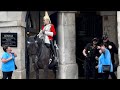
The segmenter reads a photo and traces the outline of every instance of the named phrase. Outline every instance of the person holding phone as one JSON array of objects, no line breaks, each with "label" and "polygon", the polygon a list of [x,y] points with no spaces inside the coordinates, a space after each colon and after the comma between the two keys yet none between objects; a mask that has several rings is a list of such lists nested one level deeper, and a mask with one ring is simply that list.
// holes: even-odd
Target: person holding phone
[{"label": "person holding phone", "polygon": [[15,60],[14,62],[15,58],[16,56],[17,58],[17,54],[13,52],[12,51],[11,47],[8,46],[8,45],[6,45],[4,46],[3,47],[4,54],[3,52],[1,59],[2,63],[2,67],[1,70],[2,68],[3,78],[1,79],[12,79],[12,74],[15,69],[16,69],[15,66]]},{"label": "person holding phone", "polygon": [[95,67],[98,68],[98,73],[101,74],[103,79],[109,79],[109,76],[112,71],[113,73],[113,64],[112,63],[110,51],[106,48],[106,44],[104,43],[103,42],[100,46],[100,52],[101,54],[98,61],[98,65]]}]

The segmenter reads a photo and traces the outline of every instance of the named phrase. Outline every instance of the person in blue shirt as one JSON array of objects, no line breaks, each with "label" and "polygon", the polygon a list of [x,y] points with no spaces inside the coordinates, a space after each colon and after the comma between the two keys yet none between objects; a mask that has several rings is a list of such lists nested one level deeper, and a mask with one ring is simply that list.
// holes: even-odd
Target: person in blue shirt
[{"label": "person in blue shirt", "polygon": [[114,57],[115,54],[118,54],[118,49],[114,43],[110,41],[108,35],[106,34],[102,36],[104,37],[101,39],[103,39],[103,43],[107,44],[106,45],[106,48],[110,51],[112,63],[113,65],[113,72],[110,73],[111,78],[113,79],[117,79],[117,78],[114,72],[118,71],[117,70],[117,66],[118,66]]},{"label": "person in blue shirt", "polygon": [[[95,67],[98,68],[98,73],[101,73],[103,77],[103,79],[108,79],[111,71],[112,73],[113,71],[113,64],[112,63],[110,51],[106,48],[106,44],[104,43],[100,45],[101,54],[99,58],[98,59],[98,66]],[[110,65],[110,71],[108,72],[104,72],[103,69],[103,65]]]},{"label": "person in blue shirt", "polygon": [[15,69],[15,62],[14,61],[16,56],[17,58],[17,54],[13,52],[12,51],[11,47],[10,47],[6,45],[2,47],[4,48],[3,49],[4,53],[3,53],[1,58],[2,62],[2,69],[1,67],[3,74],[3,78],[1,79],[11,79],[12,78],[12,74]]}]

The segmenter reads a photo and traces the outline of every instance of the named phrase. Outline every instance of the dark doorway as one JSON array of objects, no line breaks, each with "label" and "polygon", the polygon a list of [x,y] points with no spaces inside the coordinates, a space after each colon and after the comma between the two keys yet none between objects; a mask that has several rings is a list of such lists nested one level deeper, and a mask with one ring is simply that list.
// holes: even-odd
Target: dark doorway
[{"label": "dark doorway", "polygon": [[58,30],[57,32],[58,22],[58,18],[57,20],[58,13],[56,12],[50,15],[51,22],[54,26],[56,31],[56,36],[54,36],[54,40],[55,40],[57,44],[58,42],[58,32],[57,34]]},{"label": "dark doorway", "polygon": [[94,37],[101,38],[102,36],[102,30],[103,32],[102,27],[102,16],[96,14],[98,13],[90,11],[89,12],[85,11],[80,11],[80,13],[76,13],[76,61],[78,65],[79,71],[78,70],[79,74],[79,77],[84,77],[84,72],[83,65],[84,57],[82,53],[83,50],[87,43],[90,43],[91,41]]}]

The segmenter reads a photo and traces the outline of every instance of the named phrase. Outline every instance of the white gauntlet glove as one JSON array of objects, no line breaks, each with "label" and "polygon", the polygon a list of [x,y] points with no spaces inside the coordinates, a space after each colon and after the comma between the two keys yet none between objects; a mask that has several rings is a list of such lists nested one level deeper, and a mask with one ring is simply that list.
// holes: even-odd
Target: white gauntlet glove
[{"label": "white gauntlet glove", "polygon": [[53,32],[45,31],[45,34],[49,36],[53,37]]}]

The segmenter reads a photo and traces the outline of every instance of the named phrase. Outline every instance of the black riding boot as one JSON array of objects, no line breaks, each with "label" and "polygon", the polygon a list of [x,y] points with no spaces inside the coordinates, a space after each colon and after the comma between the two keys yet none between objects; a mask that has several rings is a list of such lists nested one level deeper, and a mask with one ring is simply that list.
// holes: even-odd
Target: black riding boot
[{"label": "black riding boot", "polygon": [[52,51],[54,55],[54,58],[56,58],[56,54],[55,49],[53,43],[54,42],[50,40],[51,46]]},{"label": "black riding boot", "polygon": [[50,41],[51,45],[50,43],[50,47],[54,55],[55,56],[52,55],[51,59],[50,59],[48,68],[50,69],[54,69],[57,64],[56,60],[57,62],[57,58],[56,55],[57,57],[53,43],[53,41]]}]

